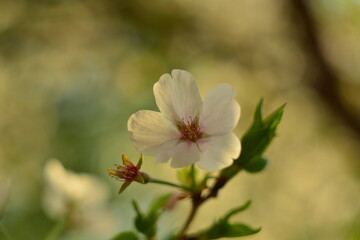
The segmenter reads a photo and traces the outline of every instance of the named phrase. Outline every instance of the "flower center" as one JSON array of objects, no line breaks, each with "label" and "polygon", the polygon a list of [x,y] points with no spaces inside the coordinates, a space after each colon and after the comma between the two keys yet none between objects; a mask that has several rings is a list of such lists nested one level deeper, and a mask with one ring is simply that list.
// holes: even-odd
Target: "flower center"
[{"label": "flower center", "polygon": [[134,181],[135,179],[139,174],[139,169],[134,165],[130,165],[132,166],[126,166],[126,168],[122,171],[124,180],[128,182]]},{"label": "flower center", "polygon": [[199,123],[197,119],[192,119],[190,116],[189,119],[187,121],[183,119],[181,120],[183,121],[179,121],[177,126],[179,131],[181,135],[181,137],[180,139],[184,141],[188,141],[195,142],[202,137],[203,133],[201,130]]},{"label": "flower center", "polygon": [[109,169],[108,172],[110,175],[118,180],[123,180],[126,182],[131,182],[135,180],[138,176],[140,174],[139,169],[138,167],[132,164],[130,165],[125,166],[121,166],[117,164],[115,164],[116,170],[114,169]]}]

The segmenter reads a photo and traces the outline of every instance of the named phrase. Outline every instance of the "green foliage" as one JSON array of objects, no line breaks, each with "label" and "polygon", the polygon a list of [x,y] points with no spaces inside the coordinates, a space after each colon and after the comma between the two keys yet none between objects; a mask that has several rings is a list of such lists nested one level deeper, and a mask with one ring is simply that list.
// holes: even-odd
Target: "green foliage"
[{"label": "green foliage", "polygon": [[180,182],[182,186],[186,187],[191,188],[196,184],[193,180],[197,179],[198,172],[196,170],[193,166],[190,166],[177,171],[177,177]]},{"label": "green foliage", "polygon": [[217,221],[211,226],[200,234],[200,239],[217,239],[225,237],[231,238],[234,237],[241,237],[251,235],[256,233],[260,231],[260,228],[256,229],[251,228],[248,226],[244,224],[240,223],[229,223],[230,218],[236,214],[247,209],[250,205],[251,201],[248,201],[248,202],[241,206],[230,211],[222,218]]},{"label": "green foliage", "polygon": [[131,232],[124,232],[122,233],[121,233],[117,235],[113,238],[110,240],[139,240],[138,236],[135,233]]},{"label": "green foliage", "polygon": [[191,165],[193,166],[187,167],[177,171],[177,177],[184,191],[192,193],[193,192],[200,191],[205,188],[206,188],[207,184],[207,180],[212,177],[209,173],[204,174],[200,174],[198,170],[195,166],[196,165]]},{"label": "green foliage", "polygon": [[156,224],[164,208],[163,208],[165,204],[170,197],[172,195],[168,194],[164,195],[153,201],[147,214],[144,214],[140,209],[136,201],[134,199],[132,203],[134,207],[136,213],[135,222],[135,226],[138,231],[145,235],[148,239],[152,239],[156,234]]},{"label": "green foliage", "polygon": [[261,171],[265,169],[268,163],[268,160],[266,158],[262,157],[255,159],[249,162],[243,166],[243,169],[247,171],[248,172],[252,173],[256,173]]},{"label": "green foliage", "polygon": [[252,125],[244,135],[242,138],[242,150],[239,158],[235,161],[233,165],[223,170],[221,174],[230,178],[233,176],[242,168],[247,171],[253,173],[261,171],[267,166],[267,160],[261,156],[276,135],[276,131],[277,127],[281,120],[284,110],[285,104],[277,109],[271,114],[264,119],[262,115],[263,103],[263,99],[261,99],[256,108]]},{"label": "green foliage", "polygon": [[263,99],[261,99],[255,111],[253,123],[249,130],[245,134],[242,139],[242,151],[239,159],[235,162],[239,165],[243,166],[248,163],[255,160],[259,159],[262,155],[275,136],[277,127],[281,120],[283,113],[285,105],[282,106],[276,110],[274,112],[264,119],[262,115],[263,103]]}]

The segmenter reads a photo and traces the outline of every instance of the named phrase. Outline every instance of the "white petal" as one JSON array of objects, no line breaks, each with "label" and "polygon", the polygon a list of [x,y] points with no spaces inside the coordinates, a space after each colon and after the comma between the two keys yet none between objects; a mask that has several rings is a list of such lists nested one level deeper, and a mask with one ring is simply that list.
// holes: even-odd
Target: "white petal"
[{"label": "white petal", "polygon": [[220,84],[208,92],[203,104],[203,108],[202,112],[200,116],[200,123],[204,131],[208,134],[224,134],[232,131],[232,129],[236,126],[240,116],[240,107],[235,98],[236,93],[234,88],[227,84]]},{"label": "white petal", "polygon": [[130,117],[128,121],[128,129],[130,137],[138,151],[150,155],[155,155],[175,145],[179,141],[180,135],[176,127],[164,117],[164,115],[158,112],[150,111],[146,110],[142,110],[137,112]]},{"label": "white petal", "polygon": [[186,142],[182,141],[184,142],[181,142],[175,146],[173,148],[171,152],[171,159],[172,157],[171,163],[171,167],[174,168],[181,168],[189,166],[198,161],[199,161],[200,155],[199,149],[195,143]]},{"label": "white petal", "polygon": [[200,157],[200,161],[196,164],[202,169],[210,172],[222,169],[232,164],[234,159],[238,158],[241,150],[241,145],[239,139],[236,135],[232,133],[227,133],[229,134],[211,136],[207,141],[203,142],[200,146],[201,152]]},{"label": "white petal", "polygon": [[201,111],[202,105],[202,100],[200,95],[195,81],[192,75],[186,71],[180,70],[172,70],[172,76],[169,74],[165,74],[161,76],[159,80],[154,86],[154,93],[157,105],[162,113],[172,122],[177,122],[183,119],[187,119],[190,117],[194,118],[198,117]]},{"label": "white petal", "polygon": [[172,152],[170,151],[171,149],[172,148],[165,150],[157,154],[155,157],[156,162],[163,163],[167,162],[171,157]]}]

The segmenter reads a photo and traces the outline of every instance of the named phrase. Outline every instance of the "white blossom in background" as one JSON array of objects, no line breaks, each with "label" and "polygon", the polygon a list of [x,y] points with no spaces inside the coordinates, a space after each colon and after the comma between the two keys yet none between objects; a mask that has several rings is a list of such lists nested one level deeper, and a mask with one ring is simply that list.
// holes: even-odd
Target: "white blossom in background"
[{"label": "white blossom in background", "polygon": [[43,208],[45,213],[51,218],[55,220],[66,218],[70,220],[70,227],[75,228],[86,228],[98,233],[108,232],[114,225],[114,219],[106,205],[109,195],[109,190],[106,184],[97,177],[92,175],[83,173],[79,174],[65,169],[59,160],[52,159],[47,162],[43,171],[45,186],[43,197]]},{"label": "white blossom in background", "polygon": [[171,74],[163,74],[153,88],[156,102],[160,112],[145,110],[141,110],[132,115],[128,121],[128,130],[132,141],[139,152],[155,157],[157,162],[166,162],[171,158],[171,167],[176,168],[186,167],[195,163],[202,169],[210,172],[218,170],[228,166],[239,156],[241,149],[241,145],[237,136],[232,132],[238,122],[240,115],[240,107],[235,98],[236,92],[234,88],[227,84],[221,84],[210,90],[202,102],[195,80],[191,74],[182,70],[173,70]]}]

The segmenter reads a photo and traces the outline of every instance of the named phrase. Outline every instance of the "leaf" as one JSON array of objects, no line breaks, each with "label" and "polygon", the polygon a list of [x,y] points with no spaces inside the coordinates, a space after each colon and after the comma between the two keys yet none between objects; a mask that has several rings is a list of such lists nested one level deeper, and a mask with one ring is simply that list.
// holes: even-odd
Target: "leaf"
[{"label": "leaf", "polygon": [[230,218],[236,214],[245,210],[250,206],[251,202],[250,200],[243,205],[234,209],[230,210],[225,216],[217,221],[211,226],[206,230],[199,234],[201,235],[200,239],[216,239],[226,237],[239,237],[251,235],[256,233],[260,231],[261,229],[260,228],[256,229],[254,229],[244,224],[240,223],[229,223]]},{"label": "leaf", "polygon": [[262,157],[255,159],[249,162],[243,166],[243,169],[247,171],[248,172],[252,173],[256,173],[261,171],[265,169],[268,163],[268,160],[266,158]]},{"label": "leaf", "polygon": [[[262,115],[263,99],[261,99],[256,108],[252,125],[247,131],[242,138],[242,150],[240,155],[238,159],[234,161],[233,165],[227,168],[222,171],[222,175],[227,176],[227,178],[230,178],[236,174],[239,170],[245,166],[251,166],[244,169],[251,172],[253,165],[253,161],[262,161],[259,160],[264,152],[275,136],[277,127],[281,120],[284,110],[285,105],[280,107],[267,117],[264,119]],[[264,169],[265,165],[261,170],[261,163],[254,163],[259,171]],[[264,160],[262,163],[264,164]]]},{"label": "leaf", "polygon": [[262,155],[276,134],[277,127],[281,120],[284,110],[285,104],[276,110],[266,118],[263,120],[262,113],[263,99],[261,99],[256,109],[253,122],[251,126],[247,131],[242,138],[242,150],[239,158],[234,161],[232,165],[222,170],[215,184],[212,189],[211,196],[217,196],[219,190],[225,186],[225,184],[241,170],[244,169],[250,172],[260,171],[264,169],[266,165],[264,161],[260,159]]},{"label": "leaf", "polygon": [[151,218],[156,221],[160,214],[167,201],[168,201],[171,196],[171,194],[168,194],[161,196],[153,201],[150,207],[149,213],[148,214],[149,218]]},{"label": "leaf", "polygon": [[262,117],[263,99],[261,99],[256,109],[252,126],[250,128],[245,134],[242,139],[242,151],[240,156],[237,162],[242,165],[260,157],[275,136],[276,129],[281,120],[283,113],[285,105],[282,106],[276,110],[266,118],[264,120]]},{"label": "leaf", "polygon": [[131,232],[124,232],[120,233],[111,239],[112,240],[139,240],[139,239],[135,233]]},{"label": "leaf", "polygon": [[244,204],[241,206],[231,210],[225,215],[223,219],[226,221],[228,221],[230,218],[231,217],[236,214],[245,210],[251,205],[251,200],[248,201]]},{"label": "leaf", "polygon": [[260,228],[256,229],[251,228],[248,226],[244,224],[239,223],[231,224],[227,223],[223,223],[223,224],[214,225],[206,234],[206,238],[209,239],[217,239],[226,237],[230,238],[235,237],[241,237],[251,235],[258,233],[261,229]]},{"label": "leaf", "polygon": [[155,236],[156,232],[156,221],[155,223],[151,221],[150,221],[148,217],[142,213],[136,201],[134,199],[132,203],[136,214],[136,215],[134,223],[137,230],[149,238]]},{"label": "leaf", "polygon": [[157,221],[161,214],[164,206],[167,201],[171,196],[171,194],[167,194],[158,198],[153,201],[147,214],[144,214],[140,209],[136,201],[134,199],[132,203],[136,214],[136,215],[134,223],[137,230],[142,233],[149,238],[155,237],[157,228],[156,225]]}]

